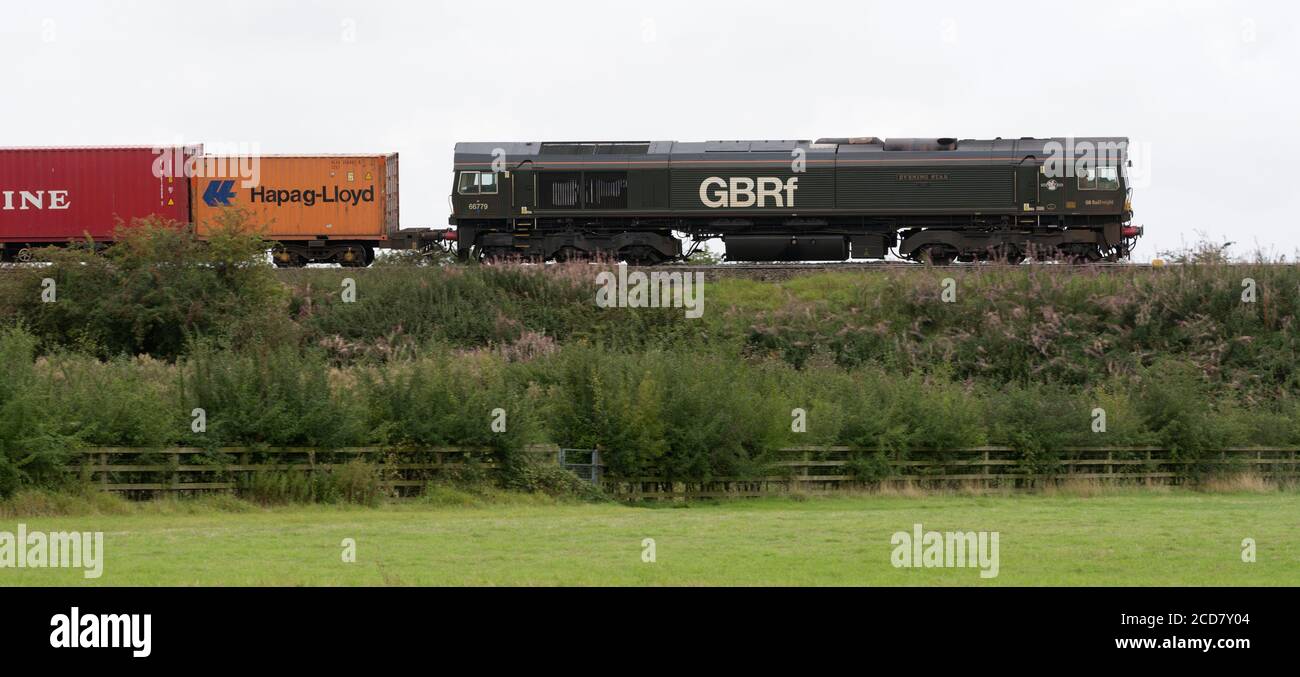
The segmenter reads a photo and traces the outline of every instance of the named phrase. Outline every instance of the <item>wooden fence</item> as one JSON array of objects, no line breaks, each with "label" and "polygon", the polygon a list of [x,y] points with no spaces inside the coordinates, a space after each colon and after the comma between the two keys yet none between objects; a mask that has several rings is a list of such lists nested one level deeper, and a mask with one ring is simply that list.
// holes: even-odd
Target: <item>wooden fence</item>
[{"label": "wooden fence", "polygon": [[[1247,473],[1279,482],[1300,480],[1300,456],[1296,449],[1274,448],[1227,449],[1214,456],[1193,461],[1176,459],[1166,450],[1150,448],[1097,448],[1065,450],[1054,459],[1028,462],[1010,448],[988,447],[940,452],[913,452],[903,459],[874,458],[871,454],[845,447],[801,447],[782,450],[780,460],[770,464],[765,475],[684,482],[662,477],[605,478],[604,487],[617,497],[628,499],[751,497],[796,492],[820,493],[888,485],[909,485],[929,488],[971,486],[1020,489],[1073,480],[1093,480],[1110,483],[1179,484],[1193,477]],[[84,478],[107,491],[146,495],[162,492],[234,491],[258,472],[329,472],[360,458],[374,464],[380,473],[380,485],[396,494],[411,494],[450,471],[494,471],[499,467],[489,449],[457,447],[427,448],[364,448],[324,449],[292,448],[207,450],[192,448],[147,449],[125,448],[95,448],[83,450],[83,461],[77,468]],[[560,460],[557,446],[537,445],[524,450],[540,459]]]},{"label": "wooden fence", "polygon": [[[307,448],[225,448],[214,450],[191,448],[144,449],[136,448],[93,448],[82,450],[83,462],[75,468],[87,480],[104,491],[144,494],[163,492],[235,491],[255,473],[276,472],[330,472],[358,459],[374,464],[380,473],[380,486],[396,494],[412,493],[449,471],[479,470],[489,472],[499,468],[490,449],[457,447],[403,448],[367,448],[329,449]],[[535,446],[525,452],[554,458],[558,447]]]},{"label": "wooden fence", "polygon": [[607,488],[617,496],[631,500],[689,498],[752,497],[794,492],[819,493],[890,486],[913,486],[923,488],[966,487],[1028,489],[1072,481],[1158,485],[1180,484],[1197,477],[1250,474],[1276,482],[1300,481],[1300,456],[1294,448],[1229,448],[1211,457],[1195,460],[1176,460],[1168,450],[1144,447],[1067,449],[1052,459],[1028,461],[1012,448],[987,447],[939,452],[912,452],[908,458],[869,460],[872,454],[847,447],[804,447],[782,450],[790,458],[771,464],[772,471],[764,477],[723,477],[704,482],[683,482],[654,477],[625,478],[607,483]]}]

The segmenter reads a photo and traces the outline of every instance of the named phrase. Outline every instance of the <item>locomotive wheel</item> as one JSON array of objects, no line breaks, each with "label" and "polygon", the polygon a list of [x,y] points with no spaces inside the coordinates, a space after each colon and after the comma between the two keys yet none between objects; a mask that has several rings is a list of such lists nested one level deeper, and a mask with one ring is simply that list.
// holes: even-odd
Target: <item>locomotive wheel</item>
[{"label": "locomotive wheel", "polygon": [[926,245],[921,248],[918,260],[929,265],[940,266],[944,266],[951,265],[957,255],[956,251],[945,245],[933,244],[931,245]]},{"label": "locomotive wheel", "polygon": [[1101,253],[1094,251],[1087,251],[1083,252],[1074,252],[1069,255],[1069,262],[1073,265],[1090,265],[1096,263],[1101,260]]},{"label": "locomotive wheel", "polygon": [[501,263],[507,261],[510,253],[509,249],[498,247],[488,247],[481,249],[479,257],[481,262],[486,263]]},{"label": "locomotive wheel", "polygon": [[993,254],[992,261],[1009,265],[1019,265],[1025,260],[1025,256],[1015,244],[1007,244],[993,249],[992,254]]},{"label": "locomotive wheel", "polygon": [[540,259],[536,256],[511,247],[490,247],[484,249],[482,254],[481,261],[485,263],[492,263],[501,264],[512,263],[516,264],[527,263],[538,263]]},{"label": "locomotive wheel", "polygon": [[590,256],[588,252],[576,248],[571,246],[566,246],[560,248],[553,256],[554,260],[559,263],[572,262],[580,262],[589,260]]},{"label": "locomotive wheel", "polygon": [[1031,252],[1033,260],[1039,262],[1049,262],[1058,261],[1062,258],[1060,252],[1054,247],[1050,247],[1036,246],[1031,244],[1029,250]]},{"label": "locomotive wheel", "polygon": [[663,262],[665,257],[658,251],[650,247],[638,245],[624,248],[619,253],[619,257],[629,265],[634,266],[650,266],[657,265]]}]

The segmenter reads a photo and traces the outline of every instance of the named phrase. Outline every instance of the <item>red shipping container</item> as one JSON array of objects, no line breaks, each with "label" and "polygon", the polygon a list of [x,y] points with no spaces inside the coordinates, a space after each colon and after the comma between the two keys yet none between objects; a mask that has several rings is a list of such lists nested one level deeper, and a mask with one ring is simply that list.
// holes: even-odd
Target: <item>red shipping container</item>
[{"label": "red shipping container", "polygon": [[10,255],[24,247],[68,242],[89,237],[97,241],[110,241],[119,219],[127,223],[133,219],[156,215],[183,223],[190,221],[189,188],[184,169],[184,158],[202,153],[201,147],[173,148],[129,147],[81,148],[0,148],[0,241]]}]

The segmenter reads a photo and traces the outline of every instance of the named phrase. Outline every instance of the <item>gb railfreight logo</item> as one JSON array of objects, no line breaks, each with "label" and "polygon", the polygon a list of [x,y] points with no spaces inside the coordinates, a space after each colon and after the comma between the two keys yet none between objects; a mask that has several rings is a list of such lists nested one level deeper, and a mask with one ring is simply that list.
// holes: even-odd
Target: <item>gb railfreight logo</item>
[{"label": "gb railfreight logo", "polygon": [[711,177],[704,180],[699,187],[699,196],[702,203],[709,208],[740,208],[773,206],[779,208],[794,208],[799,178],[795,177],[785,180],[775,177],[750,178],[746,177],[732,177],[729,181],[720,177]]}]

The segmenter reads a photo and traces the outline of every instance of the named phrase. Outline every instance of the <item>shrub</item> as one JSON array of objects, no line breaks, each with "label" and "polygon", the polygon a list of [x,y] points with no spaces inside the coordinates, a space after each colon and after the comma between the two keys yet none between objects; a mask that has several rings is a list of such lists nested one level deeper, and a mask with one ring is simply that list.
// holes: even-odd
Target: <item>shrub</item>
[{"label": "shrub", "polygon": [[507,473],[503,484],[506,489],[530,493],[540,493],[555,498],[566,498],[587,501],[601,501],[607,498],[600,488],[580,478],[571,472],[555,464],[526,460],[512,466]]},{"label": "shrub", "polygon": [[758,471],[785,441],[784,430],[788,430],[789,408],[783,412],[775,377],[760,369],[750,368],[735,358],[652,352],[630,355],[605,352],[582,345],[546,362],[540,374],[549,404],[546,419],[554,440],[566,447],[600,449],[612,474],[620,476],[661,475],[671,478],[707,479],[719,476],[744,475]]},{"label": "shrub", "polygon": [[1187,463],[1185,471],[1196,476],[1210,469],[1204,462],[1222,449],[1243,443],[1243,435],[1232,415],[1231,409],[1216,408],[1211,398],[1209,387],[1203,375],[1193,365],[1180,361],[1162,358],[1143,372],[1138,403],[1146,425],[1162,447],[1169,449],[1174,460]]},{"label": "shrub", "polygon": [[360,443],[364,438],[364,403],[356,392],[341,391],[333,386],[327,361],[318,353],[302,352],[286,347],[274,347],[236,352],[199,345],[181,367],[183,412],[188,416],[194,408],[203,408],[206,419],[206,432],[192,434],[186,425],[185,441],[193,445],[211,449],[223,446],[251,445],[337,447]]},{"label": "shrub", "polygon": [[238,483],[237,491],[240,497],[262,505],[278,505],[299,504],[317,502],[332,502],[336,499],[325,475],[306,471],[286,470],[249,473]]},{"label": "shrub", "polygon": [[64,484],[69,478],[64,470],[77,445],[76,440],[59,432],[56,421],[49,413],[51,403],[48,386],[38,379],[34,361],[36,338],[21,328],[0,329],[0,367],[5,375],[0,381],[0,497],[8,496],[25,483],[49,487]]},{"label": "shrub", "polygon": [[[22,270],[14,312],[27,323],[47,348],[60,346],[78,349],[103,357],[144,354],[170,359],[183,353],[189,336],[201,335],[246,341],[271,332],[286,297],[265,260],[265,244],[254,234],[247,233],[240,215],[232,212],[211,228],[205,243],[188,227],[150,217],[116,229],[116,241],[101,257],[89,246],[44,250],[42,256],[51,266]],[[42,302],[43,279],[55,280],[56,302]]]},{"label": "shrub", "polygon": [[356,459],[337,468],[330,474],[329,478],[340,499],[346,503],[372,506],[378,504],[384,495],[377,468],[361,459]]},{"label": "shrub", "polygon": [[[508,379],[507,366],[500,358],[483,352],[424,358],[357,370],[355,390],[366,409],[366,428],[370,440],[382,445],[405,446],[473,446],[491,448],[507,457],[535,438],[534,413],[527,404],[526,387]],[[504,424],[504,430],[494,429],[494,424]]]}]

